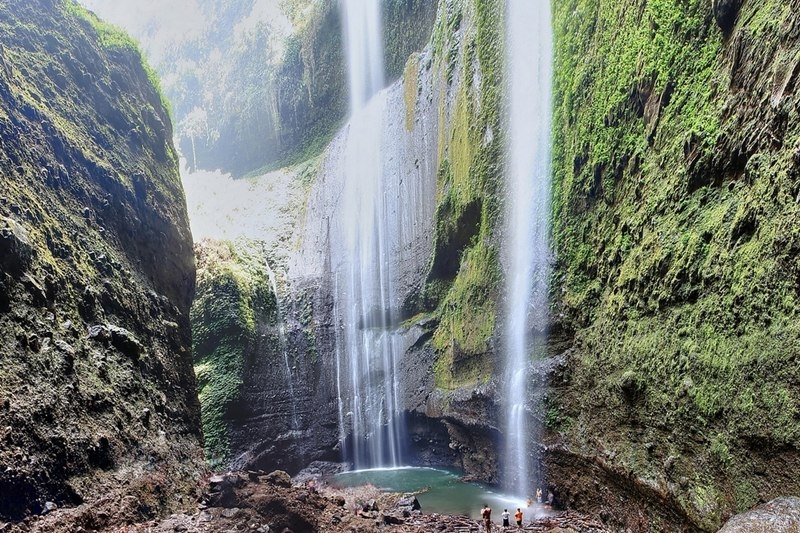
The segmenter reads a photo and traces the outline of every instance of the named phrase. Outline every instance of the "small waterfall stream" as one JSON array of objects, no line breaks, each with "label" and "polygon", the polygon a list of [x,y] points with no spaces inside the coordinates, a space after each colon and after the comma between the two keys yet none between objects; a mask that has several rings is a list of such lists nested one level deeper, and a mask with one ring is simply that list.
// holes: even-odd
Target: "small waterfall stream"
[{"label": "small waterfall stream", "polygon": [[528,333],[533,328],[546,328],[548,312],[548,285],[551,257],[549,245],[550,189],[550,152],[553,43],[549,0],[508,0],[506,15],[506,67],[508,88],[507,199],[508,205],[504,260],[507,299],[505,341],[506,361],[505,380],[506,386],[505,407],[506,415],[505,488],[522,497],[531,495],[531,469],[535,467],[535,451],[527,449],[531,434],[536,434],[536,428],[530,427],[525,405],[528,394],[528,368],[532,354],[544,348],[533,343]]},{"label": "small waterfall stream", "polygon": [[281,299],[278,290],[275,272],[270,266],[268,262],[265,262],[266,269],[271,289],[276,299],[276,307],[278,335],[279,344],[283,359],[289,393],[292,405],[292,422],[291,429],[296,431],[299,427],[296,404],[297,400],[294,388],[292,373],[292,369],[289,361],[288,344],[286,334],[286,323],[283,317],[287,316],[281,306]]}]

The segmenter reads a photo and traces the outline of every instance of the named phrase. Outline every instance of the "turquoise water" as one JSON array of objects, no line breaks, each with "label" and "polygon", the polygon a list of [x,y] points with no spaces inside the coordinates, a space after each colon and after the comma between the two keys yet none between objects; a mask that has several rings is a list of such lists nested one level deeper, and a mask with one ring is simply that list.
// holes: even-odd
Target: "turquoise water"
[{"label": "turquoise water", "polygon": [[531,508],[527,506],[525,499],[503,494],[485,485],[460,481],[457,472],[440,469],[413,467],[403,467],[391,469],[376,469],[345,472],[337,475],[331,480],[332,484],[344,487],[353,487],[361,485],[370,484],[389,492],[415,492],[428,488],[422,493],[416,495],[425,514],[435,513],[466,516],[477,519],[484,504],[488,503],[492,509],[492,518],[495,523],[500,523],[502,510],[506,507],[511,514],[511,523],[514,524],[513,515],[518,506],[523,510],[525,524],[531,519],[546,516],[549,511],[543,506],[534,503]]}]

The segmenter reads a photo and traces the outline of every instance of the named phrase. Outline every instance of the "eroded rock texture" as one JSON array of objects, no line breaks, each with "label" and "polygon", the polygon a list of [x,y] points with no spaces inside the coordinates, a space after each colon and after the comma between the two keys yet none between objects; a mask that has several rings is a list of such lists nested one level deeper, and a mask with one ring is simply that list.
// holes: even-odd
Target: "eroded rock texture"
[{"label": "eroded rock texture", "polygon": [[[550,396],[548,475],[563,503],[597,511],[619,526],[714,531],[735,513],[800,489],[798,401],[798,231],[797,197],[800,184],[797,79],[800,28],[796,2],[744,2],[735,16],[736,2],[710,2],[660,3],[628,1],[613,5],[589,1],[555,5],[556,62],[554,243],[557,255],[555,295],[559,325],[575,345]],[[725,36],[712,20],[725,5]]]},{"label": "eroded rock texture", "polygon": [[[147,516],[176,505],[175,489],[184,489],[200,467],[200,422],[190,355],[189,307],[194,291],[194,261],[184,199],[179,180],[169,117],[132,41],[94,20],[71,3],[53,0],[13,0],[0,4],[0,519],[16,520],[57,506],[93,502],[100,496],[116,496],[122,488],[131,497],[116,503],[116,511],[131,516]],[[99,514],[85,527],[102,528],[105,515]]]}]

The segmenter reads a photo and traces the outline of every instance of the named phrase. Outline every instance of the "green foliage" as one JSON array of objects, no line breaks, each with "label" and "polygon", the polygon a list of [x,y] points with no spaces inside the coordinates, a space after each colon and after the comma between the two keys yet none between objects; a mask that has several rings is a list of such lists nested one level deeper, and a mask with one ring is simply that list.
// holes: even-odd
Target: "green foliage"
[{"label": "green foliage", "polygon": [[224,464],[229,458],[228,410],[238,399],[246,356],[256,343],[257,324],[275,319],[277,308],[275,297],[270,288],[263,258],[256,249],[243,244],[205,242],[198,245],[198,276],[197,293],[190,315],[193,333],[193,346],[207,461],[214,466]]}]

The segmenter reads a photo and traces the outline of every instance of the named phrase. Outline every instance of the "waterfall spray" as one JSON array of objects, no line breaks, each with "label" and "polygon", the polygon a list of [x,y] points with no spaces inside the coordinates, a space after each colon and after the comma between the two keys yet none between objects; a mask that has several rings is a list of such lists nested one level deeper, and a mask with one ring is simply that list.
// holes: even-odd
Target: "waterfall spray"
[{"label": "waterfall spray", "polygon": [[506,16],[506,66],[509,100],[507,138],[507,199],[505,261],[507,302],[505,340],[506,361],[505,380],[506,441],[505,460],[506,488],[521,496],[531,496],[531,468],[535,467],[535,451],[528,449],[536,430],[531,427],[525,404],[528,393],[528,369],[531,352],[539,348],[531,343],[528,333],[532,326],[544,328],[547,323],[547,297],[551,255],[548,242],[550,207],[550,157],[552,70],[552,39],[550,0],[508,0]]}]

